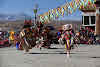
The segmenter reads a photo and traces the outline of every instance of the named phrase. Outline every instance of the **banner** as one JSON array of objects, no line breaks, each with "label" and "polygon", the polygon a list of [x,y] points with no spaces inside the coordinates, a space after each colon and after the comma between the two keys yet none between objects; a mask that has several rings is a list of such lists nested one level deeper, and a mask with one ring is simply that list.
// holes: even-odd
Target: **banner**
[{"label": "banner", "polygon": [[45,13],[39,16],[40,17],[40,21],[47,21],[56,19],[60,17],[64,17],[64,15],[68,15],[74,13],[78,7],[80,10],[85,9],[95,9],[96,7],[94,3],[96,0],[73,0],[69,2],[66,2],[66,4],[61,6],[57,8],[52,9]]}]

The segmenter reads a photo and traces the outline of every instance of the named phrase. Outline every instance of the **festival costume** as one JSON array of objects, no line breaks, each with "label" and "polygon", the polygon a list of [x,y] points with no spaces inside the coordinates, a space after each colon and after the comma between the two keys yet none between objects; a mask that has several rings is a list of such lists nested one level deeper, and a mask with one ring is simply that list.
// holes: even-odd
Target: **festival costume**
[{"label": "festival costume", "polygon": [[14,36],[15,32],[13,31],[9,32],[10,36],[9,37],[10,44],[14,44],[14,38],[15,40]]},{"label": "festival costume", "polygon": [[25,29],[23,29],[20,33],[21,42],[20,46],[23,46],[19,48],[22,49],[24,49],[26,53],[27,52],[29,51],[28,45],[26,43],[25,33]]},{"label": "festival costume", "polygon": [[71,50],[70,49],[71,44],[70,46],[71,42],[71,33],[68,31],[67,30],[64,34],[64,37],[66,41],[65,46],[66,49],[67,47],[67,50]]}]

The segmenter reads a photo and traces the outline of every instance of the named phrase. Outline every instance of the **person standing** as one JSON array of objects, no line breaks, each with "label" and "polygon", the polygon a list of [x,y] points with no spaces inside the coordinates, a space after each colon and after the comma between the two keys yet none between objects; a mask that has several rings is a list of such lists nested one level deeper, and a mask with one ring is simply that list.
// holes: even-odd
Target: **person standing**
[{"label": "person standing", "polygon": [[70,31],[71,26],[72,25],[68,24],[63,27],[65,27],[64,30],[64,34],[63,39],[65,39],[65,43],[67,56],[68,58],[70,56],[71,44],[71,36],[72,38],[71,29]]},{"label": "person standing", "polygon": [[15,33],[12,29],[9,33],[9,41],[11,45],[12,46],[16,46],[14,44],[14,40],[15,38],[14,37]]}]

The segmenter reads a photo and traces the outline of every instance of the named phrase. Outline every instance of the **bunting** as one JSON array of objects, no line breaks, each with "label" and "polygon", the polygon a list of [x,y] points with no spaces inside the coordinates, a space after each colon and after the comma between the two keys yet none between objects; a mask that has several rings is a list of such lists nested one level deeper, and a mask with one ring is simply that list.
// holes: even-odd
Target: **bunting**
[{"label": "bunting", "polygon": [[49,10],[49,11],[39,16],[40,17],[40,21],[44,22],[42,21],[47,22],[50,20],[53,20],[59,18],[60,17],[64,17],[64,15],[68,15],[74,13],[78,7],[80,10],[83,9],[96,8],[95,4],[93,3],[97,0],[73,0],[69,2],[66,2],[66,4],[57,8]]}]

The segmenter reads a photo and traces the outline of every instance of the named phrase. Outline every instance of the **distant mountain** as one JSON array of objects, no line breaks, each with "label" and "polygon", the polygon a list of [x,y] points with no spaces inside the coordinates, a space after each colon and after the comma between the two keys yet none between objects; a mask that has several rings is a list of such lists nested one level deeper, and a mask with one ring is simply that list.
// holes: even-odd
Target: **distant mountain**
[{"label": "distant mountain", "polygon": [[13,21],[20,20],[24,20],[26,18],[24,17],[29,18],[30,16],[24,13],[20,13],[18,14],[0,14],[0,21]]},{"label": "distant mountain", "polygon": [[[24,20],[25,18],[30,19],[30,17],[33,19],[34,19],[34,17],[32,17],[25,13],[19,13],[19,14],[2,14],[0,13],[0,21],[17,21],[17,20]],[[64,22],[66,22],[64,21]],[[64,19],[65,20],[65,19]],[[71,21],[72,21],[72,20]],[[74,21],[74,20],[73,20]],[[74,23],[75,23],[75,22]]]}]

